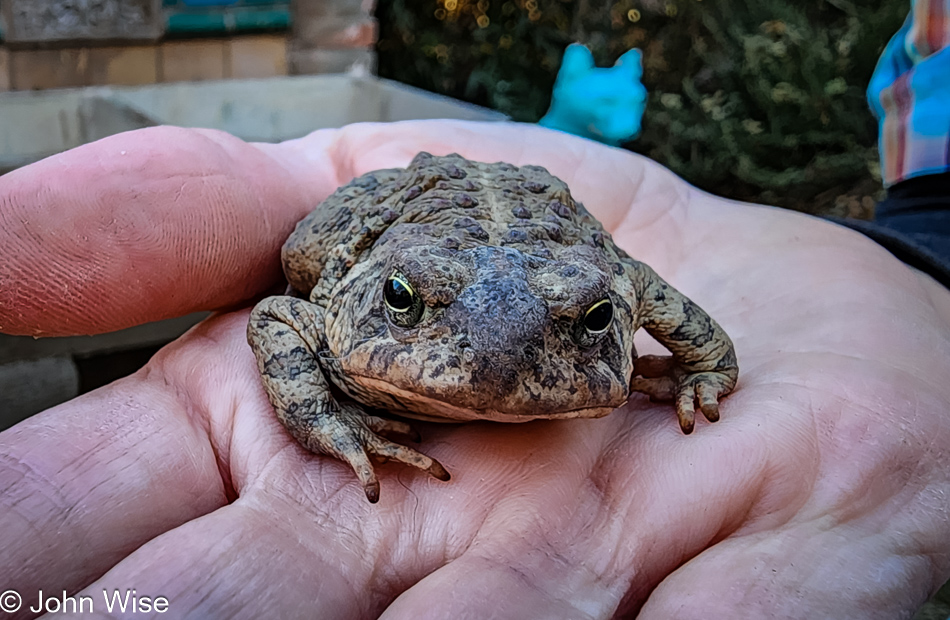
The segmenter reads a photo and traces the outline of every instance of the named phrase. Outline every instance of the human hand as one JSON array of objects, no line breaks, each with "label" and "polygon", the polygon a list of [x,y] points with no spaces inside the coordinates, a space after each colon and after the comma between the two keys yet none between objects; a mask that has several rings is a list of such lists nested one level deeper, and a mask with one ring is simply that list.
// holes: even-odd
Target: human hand
[{"label": "human hand", "polygon": [[[426,122],[353,126],[278,145],[248,145],[221,133],[165,128],[122,134],[0,177],[0,331],[47,335],[101,332],[202,309],[239,307],[279,281],[279,246],[297,221],[339,185],[368,170],[403,165],[419,150],[545,166],[565,181],[630,254],[648,264],[722,323],[736,345],[741,372],[737,390],[721,402],[722,421],[682,436],[670,404],[652,404],[639,394],[607,418],[517,424],[421,425],[424,451],[446,465],[454,477],[446,484],[394,463],[377,467],[383,490],[379,504],[368,504],[349,466],[306,452],[280,427],[264,394],[245,335],[247,308],[217,314],[159,352],[141,372],[44,412],[0,435],[0,589],[14,588],[32,605],[38,592],[88,594],[103,613],[102,590],[135,588],[139,596],[165,596],[173,617],[467,618],[496,617],[644,618],[813,617],[893,618],[914,610],[950,573],[950,524],[946,518],[950,473],[950,293],[856,233],[795,213],[734,203],[701,193],[644,158],[531,126]],[[640,353],[663,352],[645,336],[637,340]]]}]

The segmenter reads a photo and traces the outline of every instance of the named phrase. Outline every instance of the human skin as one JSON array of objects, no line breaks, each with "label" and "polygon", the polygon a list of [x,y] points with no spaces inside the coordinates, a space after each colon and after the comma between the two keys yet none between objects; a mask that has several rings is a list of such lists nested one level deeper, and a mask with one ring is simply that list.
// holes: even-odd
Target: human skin
[{"label": "human skin", "polygon": [[[907,618],[950,574],[950,292],[855,232],[800,214],[728,201],[702,193],[642,157],[533,126],[437,122],[349,126],[278,145],[249,145],[223,133],[162,127],[121,134],[0,176],[0,330],[10,334],[51,335],[99,333],[203,309],[224,309],[157,353],[144,370],[32,417],[0,435],[0,590],[16,588],[31,606],[38,592],[91,595],[102,613],[101,590],[135,588],[139,595],[167,597],[173,617],[466,618]],[[381,501],[369,505],[347,464],[305,451],[281,427],[268,403],[244,332],[252,300],[280,284],[279,247],[296,222],[339,185],[368,170],[405,165],[420,150],[481,160],[543,165],[565,181],[630,254],[649,265],[718,320],[735,342],[741,373],[736,391],[722,401],[718,423],[698,421],[692,436],[681,434],[671,405],[636,396],[604,419],[420,426],[423,451],[442,462],[454,476],[447,484],[397,464],[380,465]],[[641,335],[640,353],[663,353],[657,344]]]}]

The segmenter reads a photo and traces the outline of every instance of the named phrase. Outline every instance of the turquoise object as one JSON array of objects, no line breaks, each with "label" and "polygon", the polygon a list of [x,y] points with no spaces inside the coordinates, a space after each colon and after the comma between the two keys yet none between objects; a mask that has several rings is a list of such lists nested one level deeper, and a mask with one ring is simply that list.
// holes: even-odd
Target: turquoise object
[{"label": "turquoise object", "polygon": [[566,48],[553,90],[551,106],[546,115],[539,121],[540,125],[598,141],[613,146],[617,146],[634,138],[639,133],[647,98],[647,90],[640,81],[642,74],[642,58],[640,50],[632,49],[622,55],[612,68],[597,68],[590,50],[582,44],[572,44]]},{"label": "turquoise object", "polygon": [[238,7],[224,12],[192,13],[179,13],[168,15],[166,21],[166,32],[173,34],[191,34],[206,35],[229,34],[251,31],[274,30],[288,30],[291,25],[291,14],[289,10],[273,9],[269,10],[252,7]]},{"label": "turquoise object", "polygon": [[224,35],[260,31],[277,31],[288,30],[291,26],[290,0],[163,0],[166,19],[166,32],[173,35],[198,36]]}]

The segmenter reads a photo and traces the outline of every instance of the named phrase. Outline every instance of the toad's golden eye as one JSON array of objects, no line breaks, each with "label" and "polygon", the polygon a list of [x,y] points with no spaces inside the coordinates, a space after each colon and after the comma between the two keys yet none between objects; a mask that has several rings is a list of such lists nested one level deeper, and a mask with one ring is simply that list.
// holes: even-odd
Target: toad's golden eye
[{"label": "toad's golden eye", "polygon": [[386,281],[383,288],[383,297],[391,319],[397,325],[404,327],[410,327],[418,322],[422,318],[424,307],[423,301],[401,273],[395,271]]},{"label": "toad's golden eye", "polygon": [[614,315],[612,301],[608,298],[604,298],[590,306],[582,317],[578,319],[573,330],[572,336],[576,344],[584,348],[593,347],[608,332]]},{"label": "toad's golden eye", "polygon": [[606,332],[612,322],[613,314],[613,308],[610,299],[606,298],[590,306],[586,313],[583,322],[585,328],[591,335],[598,335]]}]

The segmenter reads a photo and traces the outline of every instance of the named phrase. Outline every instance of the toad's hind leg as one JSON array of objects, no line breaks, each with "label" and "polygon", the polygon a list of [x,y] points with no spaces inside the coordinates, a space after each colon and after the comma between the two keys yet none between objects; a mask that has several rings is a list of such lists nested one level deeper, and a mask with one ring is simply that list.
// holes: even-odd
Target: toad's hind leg
[{"label": "toad's hind leg", "polygon": [[301,444],[311,451],[333,456],[349,464],[357,475],[370,502],[378,502],[379,484],[370,457],[395,460],[420,469],[441,480],[449,480],[449,475],[439,462],[409,448],[384,439],[378,433],[412,434],[408,425],[369,415],[355,403],[339,403],[331,392],[330,385],[317,360],[318,352],[324,350],[318,335],[319,326],[323,325],[323,312],[318,306],[298,298],[277,296],[263,299],[252,311],[248,327],[248,340],[255,353],[265,390],[281,422]]},{"label": "toad's hind leg", "polygon": [[693,431],[696,404],[710,422],[719,420],[719,399],[733,391],[739,374],[733,342],[720,326],[701,308],[664,281],[647,266],[637,263],[637,274],[641,279],[638,294],[640,302],[638,321],[651,335],[671,352],[672,356],[644,356],[636,360],[631,389],[645,393],[655,400],[674,400],[681,431],[687,434]]}]

